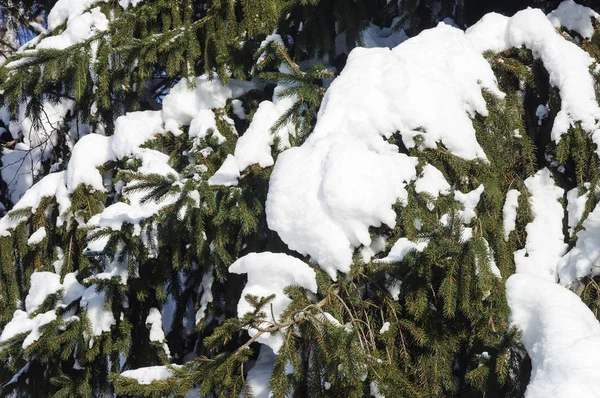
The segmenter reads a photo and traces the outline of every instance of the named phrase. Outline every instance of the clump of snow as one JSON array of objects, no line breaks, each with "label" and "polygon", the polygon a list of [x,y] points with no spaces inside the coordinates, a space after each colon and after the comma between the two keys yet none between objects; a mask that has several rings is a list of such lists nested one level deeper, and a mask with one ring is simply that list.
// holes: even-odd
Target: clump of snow
[{"label": "clump of snow", "polygon": [[389,263],[402,261],[405,256],[409,253],[413,251],[422,252],[427,246],[429,242],[424,240],[416,243],[407,239],[407,238],[402,237],[395,242],[389,253],[386,257],[381,259],[375,260],[377,262]]},{"label": "clump of snow", "polygon": [[2,179],[6,182],[8,190],[8,197],[14,205],[32,185],[34,181],[43,171],[42,163],[51,159],[53,150],[58,142],[59,132],[59,127],[63,125],[65,117],[74,105],[73,101],[66,99],[54,104],[49,101],[42,101],[44,116],[39,125],[33,123],[32,119],[27,116],[27,108],[25,104],[21,105],[15,120],[10,122],[9,128],[12,138],[23,141],[17,143],[13,149],[3,148],[1,157],[2,166],[1,171]]},{"label": "clump of snow", "polygon": [[29,332],[22,344],[22,348],[25,349],[38,340],[41,336],[40,328],[45,325],[57,319],[55,310],[48,311],[48,312],[36,315],[34,318],[30,318],[28,313],[20,310],[16,310],[10,322],[5,325],[0,336],[0,343],[8,340],[20,334]]},{"label": "clump of snow", "polygon": [[100,2],[105,2],[108,0],[58,0],[54,6],[53,6],[48,15],[48,29],[53,30],[64,23],[69,19],[85,13],[83,12]]},{"label": "clump of snow", "polygon": [[379,236],[369,246],[365,246],[360,250],[361,257],[364,263],[368,263],[373,256],[382,251],[385,250],[387,240],[385,236]]},{"label": "clump of snow", "polygon": [[206,311],[209,305],[214,299],[212,292],[212,286],[214,282],[213,268],[211,268],[208,272],[204,274],[202,280],[200,284],[200,288],[202,289],[202,294],[200,298],[200,307],[196,313],[195,319],[197,325],[201,320],[205,318]]},{"label": "clump of snow", "polygon": [[[254,308],[243,298],[248,294],[263,297],[267,297],[275,293],[275,297],[267,306],[266,312],[267,318],[271,319],[271,312],[275,317],[274,322],[280,322],[279,316],[292,301],[284,294],[284,288],[291,285],[300,286],[314,293],[317,292],[316,274],[309,266],[297,258],[284,254],[278,253],[265,252],[261,253],[251,253],[235,261],[229,268],[229,272],[239,274],[248,274],[248,280],[243,290],[237,309],[238,318],[249,312],[253,312]],[[257,341],[267,345],[277,354],[283,343],[283,339],[280,333],[265,333],[258,337]],[[248,332],[251,337],[259,332],[251,327]],[[268,322],[262,327],[268,327],[270,323]]]},{"label": "clump of snow", "polygon": [[384,323],[381,328],[379,332],[381,334],[382,334],[388,331],[390,327],[390,322],[384,322]]},{"label": "clump of snow", "polygon": [[232,106],[232,110],[233,112],[239,119],[244,120],[246,119],[246,114],[241,100],[235,99],[231,101]]},{"label": "clump of snow", "polygon": [[148,367],[144,367],[136,369],[124,371],[119,375],[122,377],[134,379],[141,385],[148,385],[155,381],[161,381],[166,380],[171,377],[175,374],[172,368],[165,366],[152,366]]},{"label": "clump of snow", "polygon": [[212,186],[213,185],[228,186],[238,186],[238,178],[240,177],[240,173],[236,159],[233,155],[228,155],[226,159],[221,166],[215,173],[215,174],[208,179],[208,184]]},{"label": "clump of snow", "polygon": [[597,376],[600,371],[600,357],[590,354],[600,351],[600,325],[594,315],[580,299],[569,290],[551,281],[525,274],[515,274],[508,279],[506,285],[507,302],[511,310],[509,321],[522,331],[521,339],[532,361],[531,379],[526,391],[527,398],[566,397],[596,397],[600,395],[600,380]]},{"label": "clump of snow", "polygon": [[517,272],[536,275],[556,282],[557,265],[567,248],[562,231],[563,207],[559,201],[563,196],[564,190],[556,185],[548,169],[544,168],[525,180],[525,184],[531,195],[530,201],[534,216],[534,220],[526,226],[527,238],[524,248],[515,252],[514,256]]},{"label": "clump of snow", "polygon": [[590,8],[578,4],[571,0],[565,0],[555,10],[548,14],[548,18],[555,28],[565,27],[566,29],[577,32],[584,38],[589,39],[593,36],[594,30],[592,23],[592,19],[600,21],[600,15]]},{"label": "clump of snow", "polygon": [[423,168],[422,175],[415,181],[415,192],[420,193],[429,193],[435,200],[441,195],[446,195],[450,193],[451,187],[449,183],[446,180],[442,172],[430,164],[426,164]]},{"label": "clump of snow", "polygon": [[257,83],[232,80],[227,85],[223,85],[217,77],[209,78],[206,74],[195,78],[195,88],[190,90],[188,79],[181,79],[170,91],[168,95],[163,99],[163,116],[168,129],[172,126],[189,125],[191,121],[195,118],[199,111],[204,110],[224,107],[228,99],[238,97],[250,90],[257,87]]},{"label": "clump of snow", "polygon": [[515,230],[516,226],[517,211],[518,205],[518,199],[521,194],[518,190],[512,189],[507,192],[505,202],[503,208],[503,217],[504,239],[508,240],[510,233]]},{"label": "clump of snow", "polygon": [[27,296],[25,300],[25,306],[27,313],[31,313],[39,307],[49,295],[54,294],[63,288],[62,284],[60,282],[60,275],[50,272],[33,272],[30,278],[30,288]]},{"label": "clump of snow", "polygon": [[[109,332],[112,326],[116,325],[116,320],[113,315],[112,311],[104,309],[105,299],[105,292],[103,291],[98,292],[96,283],[87,288],[83,294],[80,304],[81,307],[86,309],[87,317],[91,324],[92,334],[94,336],[98,336],[105,332]],[[92,344],[92,340],[90,340],[90,344]]]},{"label": "clump of snow", "polygon": [[[512,18],[493,13],[487,14],[476,24],[467,30],[466,36],[480,52],[491,50],[498,52],[524,46],[532,51],[535,57],[541,59],[549,75],[551,85],[559,89],[561,100],[561,108],[554,121],[551,135],[552,139],[558,142],[563,134],[577,122],[581,122],[582,129],[591,133],[595,144],[600,143],[600,133],[597,129],[597,120],[600,120],[600,108],[597,103],[594,88],[594,81],[589,71],[590,66],[595,62],[590,55],[574,43],[566,40],[557,32],[552,24],[540,10],[528,8],[515,14]],[[570,10],[574,7],[567,5]]]},{"label": "clump of snow", "polygon": [[455,191],[454,194],[455,199],[462,204],[464,210],[462,210],[460,214],[465,224],[469,224],[476,215],[475,209],[477,206],[484,190],[483,183],[476,188],[476,189],[465,194],[459,191]]},{"label": "clump of snow", "polygon": [[63,282],[63,303],[67,305],[83,296],[86,291],[86,287],[79,283],[77,279],[77,272],[72,272],[65,275]]},{"label": "clump of snow", "polygon": [[558,265],[559,280],[562,285],[567,286],[571,284],[578,279],[588,275],[592,276],[600,274],[600,247],[598,243],[600,240],[600,206],[597,205],[582,224],[583,229],[577,233],[577,241],[576,246],[567,253],[560,261]]},{"label": "clump of snow", "polygon": [[487,159],[476,139],[470,115],[488,115],[482,88],[502,98],[490,66],[460,30],[442,24],[402,43],[392,50],[382,48],[353,50],[341,75],[333,81],[324,98],[314,132],[302,146],[285,151],[279,156],[271,178],[266,208],[268,223],[291,249],[311,255],[333,279],[337,271],[348,272],[354,247],[371,245],[368,227],[385,224],[391,227],[395,226],[395,214],[390,206],[406,197],[405,184],[415,178],[416,159],[398,153],[398,148],[381,139],[399,131],[406,146],[413,148],[415,135],[421,135],[425,148],[436,148],[439,140],[454,154],[467,159]]},{"label": "clump of snow", "polygon": [[162,319],[160,311],[157,308],[153,307],[150,310],[145,323],[151,325],[150,332],[150,341],[161,342],[165,341],[165,336],[164,332],[162,328]]},{"label": "clump of snow", "polygon": [[78,15],[73,15],[68,19],[66,29],[58,35],[46,37],[37,44],[36,49],[56,49],[61,50],[85,41],[93,37],[94,34],[107,30],[109,22],[107,18],[101,11],[99,7],[97,7]]},{"label": "clump of snow", "polygon": [[35,245],[39,243],[47,236],[45,227],[41,227],[38,229],[32,234],[31,235],[27,241],[28,246],[29,245]]},{"label": "clump of snow", "polygon": [[[60,226],[64,223],[62,217],[71,204],[65,182],[65,172],[50,173],[44,177],[25,192],[23,196],[12,209],[17,210],[31,208],[32,214],[36,211],[42,199],[46,197],[55,197],[58,204],[59,212],[59,216],[57,220],[57,226]],[[9,236],[9,229],[13,229],[22,221],[18,218],[14,218],[7,214],[0,221],[0,236]]]},{"label": "clump of snow", "polygon": [[[587,191],[580,195],[580,188],[574,188],[567,192],[567,206],[569,234],[572,235],[573,231],[579,223],[582,217],[585,210],[585,206],[589,196],[589,191]],[[585,183],[584,187],[589,190],[590,185],[589,183]]]}]

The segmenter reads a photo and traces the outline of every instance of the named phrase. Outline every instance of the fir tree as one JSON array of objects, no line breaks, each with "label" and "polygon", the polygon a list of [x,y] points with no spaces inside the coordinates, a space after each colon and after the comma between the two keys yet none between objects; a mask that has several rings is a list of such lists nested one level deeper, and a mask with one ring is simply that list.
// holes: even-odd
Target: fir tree
[{"label": "fir tree", "polygon": [[[3,140],[1,196],[4,215],[0,223],[0,394],[4,396],[248,396],[425,396],[524,396],[532,366],[518,324],[511,324],[505,282],[522,265],[536,218],[534,179],[547,177],[562,196],[553,202],[564,212],[560,229],[566,265],[592,234],[599,173],[596,137],[583,119],[573,120],[557,140],[561,106],[570,99],[554,78],[548,60],[527,46],[484,52],[480,59],[496,80],[498,92],[475,81],[487,114],[471,103],[465,105],[475,140],[486,156],[463,156],[442,137],[431,144],[427,125],[389,131],[395,104],[374,115],[366,113],[360,134],[371,135],[374,125],[381,130],[366,156],[380,157],[389,147],[414,170],[388,207],[396,222],[383,222],[358,204],[339,217],[341,235],[351,235],[352,258],[346,272],[319,260],[320,252],[291,241],[272,225],[274,185],[284,152],[331,143],[319,136],[319,122],[336,120],[323,109],[337,105],[326,93],[342,89],[346,59],[366,54],[352,48],[394,46],[443,20],[463,26],[475,23],[485,10],[469,1],[222,1],[88,1],[83,9],[68,0],[60,0],[45,9],[35,2],[19,9],[47,17],[44,32],[0,65],[0,130],[11,133],[11,141]],[[591,35],[578,26],[562,27],[554,35],[590,58],[588,72],[598,99],[599,17],[589,9],[576,9],[588,13]],[[593,269],[577,276],[568,286],[597,316],[600,300],[599,275]],[[515,197],[513,227],[507,224],[509,195]],[[377,98],[392,94],[384,88],[358,94]],[[360,236],[360,216],[369,227],[367,237]],[[319,191],[320,206],[327,207],[325,196],[337,193]],[[494,10],[515,13],[511,3]],[[330,153],[327,168],[341,160]],[[383,70],[381,81],[400,69]],[[315,165],[306,160],[306,174]]]}]

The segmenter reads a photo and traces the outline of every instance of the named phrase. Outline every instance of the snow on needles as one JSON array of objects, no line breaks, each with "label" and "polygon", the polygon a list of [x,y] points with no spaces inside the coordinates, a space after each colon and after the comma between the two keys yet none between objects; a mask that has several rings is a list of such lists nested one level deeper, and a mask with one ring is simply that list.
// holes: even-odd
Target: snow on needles
[{"label": "snow on needles", "polygon": [[[551,138],[558,142],[563,134],[577,122],[581,122],[581,127],[592,135],[594,142],[600,145],[600,131],[596,122],[600,119],[600,108],[597,103],[594,88],[594,80],[588,69],[594,62],[593,58],[585,51],[556,32],[554,26],[540,10],[528,8],[515,14],[512,18],[493,13],[487,14],[476,24],[467,30],[466,35],[479,51],[491,50],[498,52],[513,48],[526,47],[533,52],[534,57],[541,59],[545,68],[548,72],[550,83],[560,90],[561,108],[554,121]],[[566,7],[559,12],[561,21],[571,24],[572,19],[567,17]],[[596,151],[600,155],[600,148]]]}]

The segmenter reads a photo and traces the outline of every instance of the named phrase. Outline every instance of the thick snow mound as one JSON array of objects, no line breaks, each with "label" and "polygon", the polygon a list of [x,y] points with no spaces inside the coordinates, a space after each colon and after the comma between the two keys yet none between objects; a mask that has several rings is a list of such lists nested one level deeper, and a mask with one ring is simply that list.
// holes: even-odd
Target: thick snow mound
[{"label": "thick snow mound", "polygon": [[[229,272],[239,274],[248,274],[248,280],[243,290],[237,309],[237,313],[239,317],[249,312],[253,312],[254,308],[243,298],[248,294],[260,297],[267,297],[275,293],[275,297],[266,308],[267,317],[271,319],[271,313],[276,317],[275,322],[279,322],[279,316],[292,301],[283,293],[286,287],[292,285],[300,286],[309,290],[313,293],[317,292],[316,274],[309,266],[297,258],[284,254],[278,253],[264,252],[262,253],[251,253],[235,261],[229,268]],[[256,340],[267,345],[277,354],[283,343],[281,333],[273,334],[265,333]],[[249,329],[249,333],[252,337],[259,332],[255,329]]]},{"label": "thick snow mound", "polygon": [[561,3],[557,9],[548,14],[548,18],[555,28],[565,27],[566,29],[577,32],[584,38],[589,39],[593,36],[594,30],[592,23],[592,18],[600,21],[600,15],[590,8],[578,4],[571,0],[566,0]]},{"label": "thick snow mound", "polygon": [[522,341],[532,361],[531,379],[526,392],[527,398],[568,397],[600,397],[600,357],[594,353],[600,352],[600,325],[594,315],[576,295],[564,287],[537,277],[524,274],[515,274],[508,279],[506,286],[507,300],[511,310],[510,321],[522,331]]},{"label": "thick snow mound", "polygon": [[526,47],[531,50],[535,57],[541,59],[549,74],[550,83],[560,90],[561,108],[556,117],[552,131],[552,139],[558,141],[567,130],[577,122],[581,122],[582,129],[591,133],[596,144],[600,143],[600,132],[596,132],[597,122],[600,118],[600,108],[597,103],[594,88],[594,81],[589,69],[594,62],[593,58],[576,44],[566,40],[556,31],[553,25],[539,9],[528,8],[515,14],[512,18],[493,13],[487,14],[476,24],[467,30],[466,36],[480,52],[488,50],[499,52],[512,48]]},{"label": "thick snow mound", "polygon": [[[477,114],[488,115],[481,89],[486,89],[498,96],[503,95],[498,89],[490,66],[460,30],[441,23],[437,28],[426,31],[391,50],[384,48],[365,49],[360,47],[352,51],[342,74],[333,82],[324,98],[315,130],[303,146],[287,150],[279,156],[272,175],[266,207],[268,223],[291,249],[311,256],[335,279],[336,271],[347,272],[352,261],[353,248],[371,244],[368,227],[384,224],[394,228],[396,217],[391,205],[406,198],[405,185],[416,177],[416,160],[398,152],[398,148],[383,139],[400,130],[405,146],[414,147],[416,134],[423,137],[423,147],[435,148],[440,141],[453,153],[466,159],[487,159],[475,136],[475,131],[470,116]],[[446,191],[440,184],[438,192]]]}]

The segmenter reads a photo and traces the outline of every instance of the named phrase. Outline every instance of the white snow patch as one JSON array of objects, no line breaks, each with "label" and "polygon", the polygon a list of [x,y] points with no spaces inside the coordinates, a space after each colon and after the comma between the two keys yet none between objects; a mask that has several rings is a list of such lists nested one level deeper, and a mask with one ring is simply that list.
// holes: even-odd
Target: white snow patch
[{"label": "white snow patch", "polygon": [[600,351],[600,325],[594,315],[584,303],[571,291],[546,279],[524,274],[515,274],[508,279],[506,285],[507,301],[511,309],[510,322],[518,327],[522,332],[521,339],[532,361],[531,379],[526,391],[527,398],[566,397],[600,397],[600,380],[597,376],[600,371],[600,357],[590,354]]},{"label": "white snow patch", "polygon": [[455,199],[463,205],[464,210],[460,212],[460,216],[462,217],[464,224],[469,224],[476,215],[475,210],[478,204],[484,189],[483,183],[476,188],[476,189],[465,194],[459,191],[455,191],[454,194]]},{"label": "white snow patch", "polygon": [[[149,367],[144,367],[136,369],[124,371],[119,375],[122,377],[134,379],[141,385],[148,385],[155,381],[161,381],[166,380],[171,377],[175,374],[173,370],[169,367],[165,366],[151,366]],[[172,367],[177,367],[177,365],[172,365]]]},{"label": "white snow patch", "polygon": [[[284,254],[278,253],[265,252],[261,253],[251,253],[235,261],[229,268],[229,272],[239,274],[248,274],[248,280],[243,290],[237,309],[238,318],[249,312],[253,312],[254,308],[243,298],[249,294],[261,297],[265,297],[275,294],[274,298],[264,311],[270,320],[272,312],[276,319],[272,322],[280,322],[279,316],[292,301],[284,294],[284,288],[290,285],[300,286],[314,293],[317,292],[316,274],[309,266],[297,258]],[[276,355],[284,342],[281,334],[264,333],[256,341],[269,345]],[[250,328],[248,332],[251,337],[259,332],[255,329]],[[267,320],[263,327],[268,327],[271,323]]]},{"label": "white snow patch", "polygon": [[27,313],[32,313],[43,303],[48,296],[57,292],[63,288],[62,284],[60,282],[60,275],[50,272],[33,272],[30,278],[30,288],[27,296],[25,300],[25,306]]},{"label": "white snow patch", "polygon": [[215,173],[215,174],[208,179],[208,184],[212,186],[214,185],[225,186],[238,186],[238,178],[240,177],[240,173],[236,159],[233,155],[229,154],[219,169]]},{"label": "white snow patch", "polygon": [[600,15],[590,8],[578,4],[571,0],[566,0],[561,3],[558,8],[548,14],[548,18],[555,28],[565,27],[566,29],[577,32],[584,38],[589,39],[593,36],[594,30],[592,23],[592,18],[600,22]]},{"label": "white snow patch", "polygon": [[415,191],[418,193],[429,193],[435,200],[441,195],[446,195],[450,193],[451,187],[449,183],[446,180],[442,172],[430,164],[426,164],[423,168],[422,175],[415,182]]},{"label": "white snow patch", "polygon": [[395,242],[388,255],[384,258],[375,260],[375,262],[389,263],[402,261],[405,256],[409,253],[413,251],[422,252],[427,246],[429,242],[424,240],[416,243],[411,241],[404,237],[402,237]]},{"label": "white snow patch", "polygon": [[548,169],[544,168],[525,180],[525,184],[531,194],[530,202],[534,215],[534,220],[526,226],[527,238],[524,248],[515,252],[514,257],[517,273],[526,273],[542,277],[556,282],[557,265],[567,248],[562,231],[563,207],[559,201],[563,196],[564,190],[555,184]]},{"label": "white snow patch", "polygon": [[40,227],[32,234],[31,235],[27,241],[27,245],[35,245],[41,242],[47,236],[46,229],[45,227]]},{"label": "white snow patch", "polygon": [[[105,292],[103,291],[98,292],[96,283],[87,288],[83,294],[80,304],[81,307],[87,309],[87,317],[90,322],[93,336],[98,336],[105,332],[110,332],[111,326],[116,325],[116,321],[111,310],[105,310],[104,306],[105,302]],[[90,340],[90,344],[92,344],[92,340]]]},{"label": "white snow patch", "polygon": [[515,230],[516,226],[516,222],[518,205],[518,199],[521,194],[518,190],[512,189],[507,192],[505,202],[503,208],[503,219],[504,237],[505,241],[507,241],[511,232]]},{"label": "white snow patch", "polygon": [[[580,195],[580,189],[576,187],[567,192],[567,202],[568,224],[568,228],[570,236],[579,223],[582,217],[585,210],[585,206],[589,196],[589,191],[586,190],[586,192]],[[584,187],[589,188],[590,184],[585,182]]]}]

